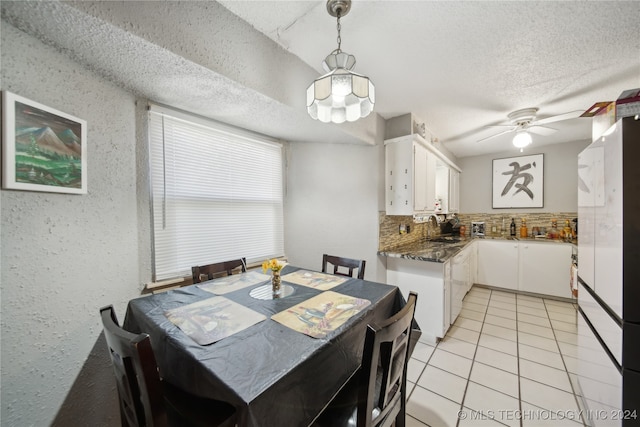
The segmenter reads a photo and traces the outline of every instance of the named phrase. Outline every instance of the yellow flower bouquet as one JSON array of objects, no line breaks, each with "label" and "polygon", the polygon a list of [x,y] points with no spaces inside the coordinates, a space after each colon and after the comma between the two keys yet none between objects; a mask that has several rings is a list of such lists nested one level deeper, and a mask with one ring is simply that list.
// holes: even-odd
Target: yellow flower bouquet
[{"label": "yellow flower bouquet", "polygon": [[274,272],[279,272],[284,266],[284,264],[282,264],[276,259],[273,259],[269,260],[265,260],[262,264],[262,269],[264,274],[268,270],[270,270]]},{"label": "yellow flower bouquet", "polygon": [[265,274],[267,270],[271,270],[272,272],[271,282],[272,286],[272,292],[273,298],[278,298],[281,293],[281,282],[280,271],[284,266],[284,264],[279,262],[277,259],[273,259],[269,260],[265,260],[262,264],[262,269]]}]

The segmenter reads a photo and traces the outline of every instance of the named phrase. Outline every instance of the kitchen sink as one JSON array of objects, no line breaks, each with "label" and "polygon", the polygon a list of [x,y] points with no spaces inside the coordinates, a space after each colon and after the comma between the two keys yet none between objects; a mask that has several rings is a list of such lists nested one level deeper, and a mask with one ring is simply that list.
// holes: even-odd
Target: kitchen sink
[{"label": "kitchen sink", "polygon": [[460,239],[459,238],[449,237],[438,237],[440,238],[435,238],[428,240],[429,242],[440,243],[456,243],[460,242]]}]

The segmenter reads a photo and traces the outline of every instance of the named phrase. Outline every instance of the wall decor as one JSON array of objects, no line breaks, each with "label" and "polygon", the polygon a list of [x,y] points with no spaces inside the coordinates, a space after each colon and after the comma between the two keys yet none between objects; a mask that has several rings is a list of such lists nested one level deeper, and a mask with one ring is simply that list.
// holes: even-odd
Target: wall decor
[{"label": "wall decor", "polygon": [[79,194],[87,194],[87,128],[86,121],[9,92],[4,91],[2,95],[3,119],[2,149],[3,159],[3,171],[2,178],[3,188],[8,189]]},{"label": "wall decor", "polygon": [[542,208],[544,199],[543,175],[544,169],[543,165],[544,159],[544,154],[531,155],[493,160],[492,173],[493,180],[492,203],[492,208]]}]

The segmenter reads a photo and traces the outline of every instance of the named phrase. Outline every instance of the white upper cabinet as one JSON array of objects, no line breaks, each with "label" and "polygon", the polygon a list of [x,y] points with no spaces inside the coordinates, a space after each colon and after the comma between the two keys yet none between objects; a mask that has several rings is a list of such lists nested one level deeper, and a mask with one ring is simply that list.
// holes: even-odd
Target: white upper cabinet
[{"label": "white upper cabinet", "polygon": [[435,197],[441,201],[442,213],[459,213],[459,184],[460,172],[453,167],[451,167],[443,161],[438,158],[436,162],[435,187]]},{"label": "white upper cabinet", "polygon": [[[417,213],[434,212],[436,199],[441,199],[441,213],[458,212],[458,197],[459,169],[445,157],[421,137],[414,134],[385,141],[385,202],[387,215],[412,215]],[[450,176],[455,171],[455,183],[452,187]],[[450,198],[455,194],[454,199]],[[451,210],[450,206],[456,209]]]},{"label": "white upper cabinet", "polygon": [[385,145],[385,169],[386,173],[385,182],[386,188],[385,195],[386,211],[388,215],[411,215],[413,212],[413,180],[414,172],[413,145],[411,141],[403,141],[393,145]]},{"label": "white upper cabinet", "polygon": [[457,213],[460,211],[459,202],[459,186],[460,172],[450,167],[449,172],[449,188],[448,209],[450,213]]},{"label": "white upper cabinet", "polygon": [[423,211],[428,209],[432,202],[428,199],[428,188],[427,184],[428,180],[427,174],[428,168],[428,161],[429,153],[426,148],[419,144],[414,143],[413,146],[414,153],[413,154],[414,177],[413,207],[414,211]]},{"label": "white upper cabinet", "polygon": [[436,199],[440,201],[441,205],[442,212],[445,213],[449,212],[449,167],[441,160],[439,158],[436,162],[435,183],[435,195]]}]

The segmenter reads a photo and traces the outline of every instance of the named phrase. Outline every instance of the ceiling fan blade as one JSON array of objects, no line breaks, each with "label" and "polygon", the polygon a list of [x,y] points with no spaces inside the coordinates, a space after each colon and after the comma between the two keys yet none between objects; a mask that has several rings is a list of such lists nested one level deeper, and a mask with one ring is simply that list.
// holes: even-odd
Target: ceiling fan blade
[{"label": "ceiling fan blade", "polygon": [[511,129],[506,130],[490,136],[484,138],[477,141],[475,142],[482,142],[511,132],[515,130],[517,128],[514,126],[512,126]]},{"label": "ceiling fan blade", "polygon": [[552,128],[543,126],[536,125],[528,126],[527,130],[533,133],[544,136],[548,136],[553,134],[557,132],[557,129]]},{"label": "ceiling fan blade", "polygon": [[584,113],[584,111],[580,110],[570,112],[554,116],[539,120],[535,120],[532,124],[536,125],[540,125],[547,124],[560,121],[572,119],[580,117],[580,115]]}]

